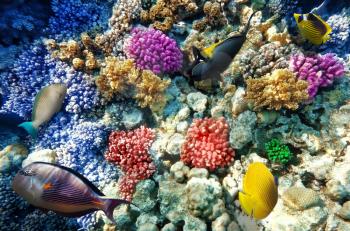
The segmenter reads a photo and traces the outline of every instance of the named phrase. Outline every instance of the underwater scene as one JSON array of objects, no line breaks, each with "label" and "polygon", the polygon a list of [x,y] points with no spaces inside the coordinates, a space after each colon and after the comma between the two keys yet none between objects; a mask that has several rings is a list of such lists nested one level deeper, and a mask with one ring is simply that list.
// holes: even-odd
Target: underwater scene
[{"label": "underwater scene", "polygon": [[47,0],[0,0],[0,231],[350,231],[350,0]]}]

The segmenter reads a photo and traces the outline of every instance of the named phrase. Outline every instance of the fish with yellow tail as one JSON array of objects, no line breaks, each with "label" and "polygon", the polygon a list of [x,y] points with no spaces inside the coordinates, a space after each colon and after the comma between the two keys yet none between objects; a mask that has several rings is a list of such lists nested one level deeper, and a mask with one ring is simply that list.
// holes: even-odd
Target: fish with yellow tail
[{"label": "fish with yellow tail", "polygon": [[37,138],[37,131],[40,126],[45,123],[49,121],[56,113],[60,111],[67,91],[67,88],[65,84],[52,84],[47,86],[40,90],[35,99],[33,108],[32,113],[32,122],[24,122],[17,126],[24,128],[33,138]]},{"label": "fish with yellow tail", "polygon": [[17,173],[12,183],[12,187],[15,192],[26,200],[32,205],[45,211],[50,210],[60,215],[68,217],[78,217],[101,209],[111,221],[115,223],[113,216],[113,212],[116,206],[123,204],[131,204],[128,201],[120,199],[114,199],[105,197],[103,193],[83,176],[69,168],[49,163],[41,162],[33,162],[22,169]]},{"label": "fish with yellow tail", "polygon": [[248,169],[243,179],[243,192],[239,192],[239,200],[242,210],[247,214],[252,217],[256,219],[263,219],[269,215],[272,211],[276,204],[278,199],[278,194],[277,183],[274,177],[270,171],[264,163],[256,162],[249,165]]},{"label": "fish with yellow tail", "polygon": [[195,60],[184,74],[186,76],[192,81],[198,81],[210,79],[217,80],[222,80],[221,73],[225,71],[229,66],[234,58],[241,48],[246,40],[246,36],[248,32],[250,25],[251,20],[257,12],[256,10],[250,17],[246,26],[241,34],[232,36],[222,41],[217,42],[206,48],[200,51],[195,47],[192,48]]},{"label": "fish with yellow tail", "polygon": [[328,41],[330,37],[330,33],[332,32],[332,29],[328,23],[324,21],[321,17],[313,13],[303,14],[296,14],[295,12],[294,17],[295,19],[300,32],[302,36],[313,44],[316,45],[321,45]]}]

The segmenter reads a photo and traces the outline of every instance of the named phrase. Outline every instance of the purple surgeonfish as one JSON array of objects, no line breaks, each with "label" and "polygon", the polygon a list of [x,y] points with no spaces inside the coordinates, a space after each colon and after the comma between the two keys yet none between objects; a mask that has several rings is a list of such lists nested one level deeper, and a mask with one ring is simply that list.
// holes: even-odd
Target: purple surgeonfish
[{"label": "purple surgeonfish", "polygon": [[69,168],[49,163],[41,162],[33,162],[22,169],[17,173],[12,183],[13,190],[27,201],[34,206],[46,211],[50,210],[60,215],[68,217],[78,217],[99,210],[103,210],[106,215],[111,221],[115,223],[113,216],[113,212],[116,206],[126,203],[129,204],[130,202],[120,199],[114,199],[105,197],[103,193],[88,180],[85,177]]}]

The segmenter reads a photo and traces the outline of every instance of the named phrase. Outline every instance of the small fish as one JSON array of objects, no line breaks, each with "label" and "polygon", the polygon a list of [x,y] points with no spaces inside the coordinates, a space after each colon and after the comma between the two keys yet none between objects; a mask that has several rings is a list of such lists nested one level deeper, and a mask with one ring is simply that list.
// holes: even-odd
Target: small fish
[{"label": "small fish", "polygon": [[20,124],[25,121],[24,120],[24,119],[14,113],[0,111],[0,135],[3,134],[8,134],[10,133],[15,134],[20,137],[23,138],[27,136],[27,131],[22,128],[17,126]]},{"label": "small fish", "polygon": [[254,12],[250,17],[246,26],[241,34],[232,36],[222,41],[217,42],[206,48],[201,51],[194,47],[192,48],[195,59],[194,63],[191,66],[189,72],[185,74],[191,79],[195,81],[199,81],[209,79],[222,80],[221,73],[225,71],[228,67],[245,42],[247,33],[249,29],[252,17],[258,12]]},{"label": "small fish", "polygon": [[243,180],[243,192],[239,192],[239,200],[243,211],[247,214],[257,219],[262,219],[268,216],[276,205],[278,197],[278,191],[276,183],[276,180],[264,163],[256,162],[251,164],[250,164],[246,173]]},{"label": "small fish", "polygon": [[332,31],[332,29],[328,23],[324,21],[321,17],[317,15],[312,13],[304,14],[296,14],[295,12],[294,17],[295,19],[300,32],[302,36],[315,45],[321,45],[325,43],[330,37],[329,35]]},{"label": "small fish", "polygon": [[106,198],[102,192],[83,176],[69,168],[49,163],[41,162],[33,162],[22,169],[17,173],[12,183],[12,187],[15,192],[26,200],[32,205],[44,211],[50,210],[60,215],[68,217],[78,217],[99,210],[103,210],[107,217],[114,223],[113,214],[115,207],[121,204],[130,204],[126,200]]},{"label": "small fish", "polygon": [[36,138],[38,128],[43,124],[49,121],[53,116],[55,114],[60,111],[67,91],[67,88],[65,84],[52,84],[47,86],[40,90],[35,99],[33,107],[32,116],[32,122],[26,122],[22,123],[18,126],[23,128],[34,138]]}]

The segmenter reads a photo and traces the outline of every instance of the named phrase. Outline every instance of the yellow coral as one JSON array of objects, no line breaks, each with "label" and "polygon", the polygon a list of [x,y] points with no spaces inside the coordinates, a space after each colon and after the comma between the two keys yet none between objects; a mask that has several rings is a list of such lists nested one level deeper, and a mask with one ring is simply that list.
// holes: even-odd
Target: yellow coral
[{"label": "yellow coral", "polygon": [[272,109],[279,110],[283,107],[287,109],[296,110],[299,106],[299,104],[307,100],[309,96],[308,97],[307,89],[308,85],[306,81],[302,80],[298,80],[294,73],[287,69],[278,69],[273,71],[271,75],[267,75],[259,79],[253,79],[251,78],[246,80],[247,86],[246,94],[245,98],[249,101],[253,103],[255,111],[256,110],[266,107],[270,110]]},{"label": "yellow coral", "polygon": [[141,107],[145,107],[150,106],[152,107],[160,105],[164,106],[166,102],[165,98],[163,94],[164,90],[169,86],[170,82],[170,80],[163,80],[156,75],[151,71],[147,70],[143,71],[142,72],[140,82],[136,84],[137,94],[136,92],[135,98],[138,102]]},{"label": "yellow coral", "polygon": [[108,100],[111,100],[114,94],[124,94],[128,87],[133,87],[137,93],[132,97],[136,99],[141,107],[151,107],[151,109],[161,109],[165,105],[166,101],[163,93],[170,83],[170,80],[163,80],[149,70],[142,71],[136,68],[133,61],[129,59],[122,61],[112,56],[106,58],[105,63],[105,67],[101,68],[100,74],[96,80],[96,84],[104,97]]}]

